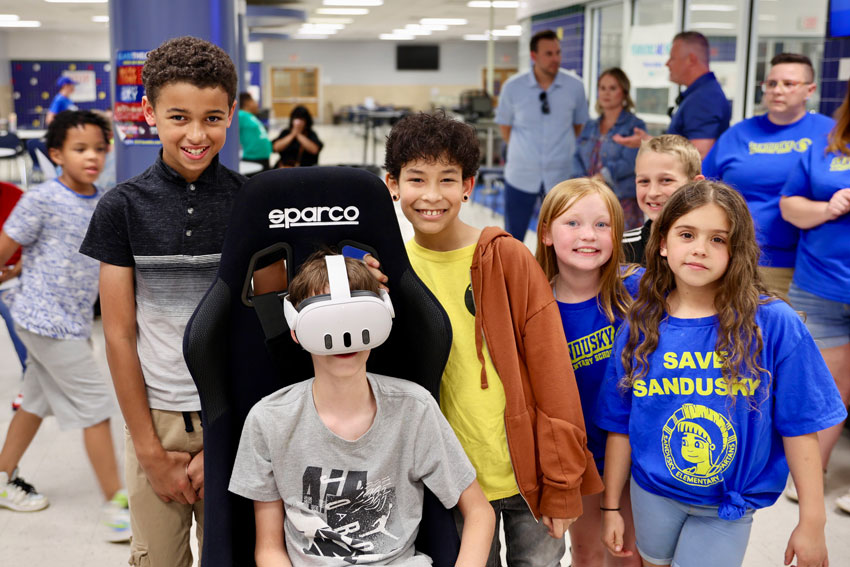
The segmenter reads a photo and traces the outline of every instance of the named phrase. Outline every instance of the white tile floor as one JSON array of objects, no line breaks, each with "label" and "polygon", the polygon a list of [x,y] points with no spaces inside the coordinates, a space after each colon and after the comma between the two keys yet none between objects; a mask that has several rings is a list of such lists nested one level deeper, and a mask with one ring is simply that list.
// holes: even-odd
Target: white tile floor
[{"label": "white tile floor", "polygon": [[[52,419],[47,419],[21,463],[22,475],[52,500],[50,507],[39,513],[23,514],[0,509],[0,567],[20,567],[36,565],[62,565],[68,567],[115,567],[126,564],[129,547],[125,544],[110,544],[102,541],[99,531],[100,494],[85,455],[80,432],[61,432]],[[784,548],[797,519],[797,507],[781,497],[776,506],[757,512],[745,564],[749,567],[782,566]],[[835,509],[832,503],[850,484],[850,437],[844,435],[836,449],[827,482],[827,540],[832,566],[850,566],[850,516]],[[18,391],[20,375],[18,362],[4,326],[0,325],[0,439],[4,438],[12,414],[9,404]],[[362,140],[350,128],[321,126],[318,130],[326,145],[321,162],[326,164],[359,162],[362,158]],[[479,205],[472,204],[464,206],[463,217],[468,222],[480,226],[501,224],[501,219]],[[94,341],[97,358],[107,379],[102,330],[98,321],[95,327]],[[116,412],[113,428],[118,454],[123,454],[122,420]],[[412,233],[409,225],[399,214],[405,239]],[[533,243],[533,234],[529,234],[527,244]],[[561,564],[570,564],[568,555]],[[381,157],[383,149],[380,145],[377,154]],[[712,543],[707,542],[707,553]]]}]

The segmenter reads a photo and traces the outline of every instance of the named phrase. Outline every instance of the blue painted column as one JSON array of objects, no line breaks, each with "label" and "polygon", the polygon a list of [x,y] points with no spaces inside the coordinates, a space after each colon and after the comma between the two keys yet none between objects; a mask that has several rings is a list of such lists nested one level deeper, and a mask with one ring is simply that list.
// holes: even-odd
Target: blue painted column
[{"label": "blue painted column", "polygon": [[[245,45],[238,42],[237,23],[237,0],[110,0],[110,55],[112,70],[113,101],[117,101],[115,89],[115,79],[117,70],[116,56],[119,51],[150,51],[168,39],[189,35],[205,39],[219,46],[228,53],[239,71],[240,62],[245,60]],[[116,136],[115,144],[117,181],[121,182],[142,172],[155,161],[160,149],[159,145],[126,145]],[[239,153],[238,119],[235,114],[227,135],[227,141],[220,153],[221,162],[231,169],[238,170]],[[244,79],[240,74],[240,88]]]}]

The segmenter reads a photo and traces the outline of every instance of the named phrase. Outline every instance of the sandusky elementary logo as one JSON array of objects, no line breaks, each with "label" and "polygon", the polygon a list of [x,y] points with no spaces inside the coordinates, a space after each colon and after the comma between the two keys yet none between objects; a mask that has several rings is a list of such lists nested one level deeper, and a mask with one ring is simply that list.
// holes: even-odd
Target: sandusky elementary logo
[{"label": "sandusky elementary logo", "polygon": [[662,432],[662,449],[666,466],[673,477],[686,484],[693,486],[710,486],[723,481],[722,473],[728,468],[735,458],[738,442],[736,432],[728,419],[719,413],[705,406],[693,404],[685,404],[667,420]]},{"label": "sandusky elementary logo", "polygon": [[283,228],[287,229],[293,227],[345,225],[358,225],[360,210],[355,206],[344,207],[340,206],[315,206],[315,207],[275,209],[271,210],[268,215],[269,223],[269,228]]}]

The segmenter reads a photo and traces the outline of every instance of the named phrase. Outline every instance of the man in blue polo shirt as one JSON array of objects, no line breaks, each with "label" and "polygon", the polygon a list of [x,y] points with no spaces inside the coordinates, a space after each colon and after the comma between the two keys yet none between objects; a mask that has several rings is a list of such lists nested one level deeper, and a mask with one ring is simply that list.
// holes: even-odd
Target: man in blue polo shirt
[{"label": "man in blue polo shirt", "polygon": [[531,70],[511,77],[502,87],[495,122],[499,124],[502,137],[508,145],[506,166],[505,223],[507,232],[522,241],[525,236],[538,195],[543,194],[559,182],[570,178],[572,159],[575,149],[575,140],[589,116],[583,84],[577,76],[561,68],[561,50],[559,38],[551,29],[537,32],[531,39],[530,46],[533,65]]},{"label": "man in blue polo shirt", "polygon": [[[671,81],[685,87],[676,100],[677,107],[672,115],[672,122],[665,133],[680,135],[688,139],[700,152],[700,156],[704,159],[720,135],[728,129],[731,117],[731,106],[714,74],[709,67],[709,44],[705,36],[698,32],[686,31],[674,36],[667,65]],[[643,139],[649,138],[648,133],[636,128],[634,135],[626,137],[615,135],[613,140],[629,147],[638,147]]]}]

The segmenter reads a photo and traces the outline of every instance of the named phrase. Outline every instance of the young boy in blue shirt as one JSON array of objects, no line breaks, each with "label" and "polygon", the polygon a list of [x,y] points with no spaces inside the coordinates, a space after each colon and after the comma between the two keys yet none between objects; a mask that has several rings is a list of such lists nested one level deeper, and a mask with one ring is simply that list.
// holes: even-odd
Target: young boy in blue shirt
[{"label": "young boy in blue shirt", "polygon": [[0,506],[17,511],[36,511],[47,507],[48,500],[17,475],[18,463],[33,439],[44,417],[55,415],[61,429],[82,429],[87,452],[105,499],[112,502],[110,517],[106,519],[109,541],[126,541],[130,536],[125,494],[121,487],[111,436],[110,417],[115,409],[110,390],[93,357],[91,338],[94,303],[97,297],[98,266],[96,262],[79,254],[78,249],[96,205],[104,193],[93,184],[103,168],[109,145],[110,126],[100,117],[89,111],[65,111],[57,115],[48,128],[46,140],[51,159],[63,167],[61,176],[31,189],[22,196],[0,233],[0,282],[14,274],[14,267],[6,267],[6,260],[23,245],[21,284],[11,310],[17,333],[29,352],[23,385],[23,403],[11,421],[0,456]]},{"label": "young boy in blue shirt", "polygon": [[182,340],[187,321],[215,277],[232,201],[245,178],[221,165],[218,159],[235,107],[237,72],[226,51],[199,38],[183,37],[170,40],[148,53],[142,76],[146,94],[142,103],[147,124],[155,126],[162,145],[160,156],[145,172],[114,187],[97,207],[81,251],[101,262],[100,291],[108,363],[127,428],[125,469],[134,534],[130,561],[132,565],[179,567],[193,564],[188,540],[193,514],[198,525],[199,549],[203,531],[203,450],[199,396],[182,355]]},{"label": "young boy in blue shirt", "polygon": [[[473,128],[440,114],[411,114],[394,125],[386,145],[387,187],[414,228],[414,238],[406,245],[411,265],[446,310],[452,326],[452,346],[440,387],[440,406],[476,469],[479,482],[496,513],[497,523],[504,518],[509,562],[526,562],[536,565],[557,565],[565,552],[563,533],[582,512],[582,494],[601,492],[602,484],[588,448],[579,396],[558,309],[547,278],[525,245],[493,226],[480,231],[458,217],[462,204],[470,199],[479,162],[479,145]],[[487,566],[500,564],[500,546],[497,534],[492,543]]]},{"label": "young boy in blue shirt", "polygon": [[[289,287],[288,301],[299,317],[289,322],[293,339],[310,351],[316,377],[279,390],[259,401],[246,417],[229,489],[254,501],[256,528],[255,557],[258,565],[375,565],[398,564],[427,567],[432,562],[413,548],[422,515],[424,485],[448,508],[457,505],[466,522],[456,565],[484,567],[494,528],[494,515],[475,478],[475,471],[432,396],[425,389],[409,381],[367,373],[365,365],[372,349],[356,344],[344,349],[333,341],[343,333],[332,324],[315,325],[323,310],[327,320],[340,321],[343,329],[352,312],[358,313],[357,329],[366,328],[372,337],[371,346],[378,347],[392,322],[385,303],[379,301],[379,285],[361,261],[318,252],[306,260]],[[330,338],[334,354],[326,354],[327,341],[317,349],[309,339],[323,335]],[[343,290],[354,292],[347,299]]]}]

